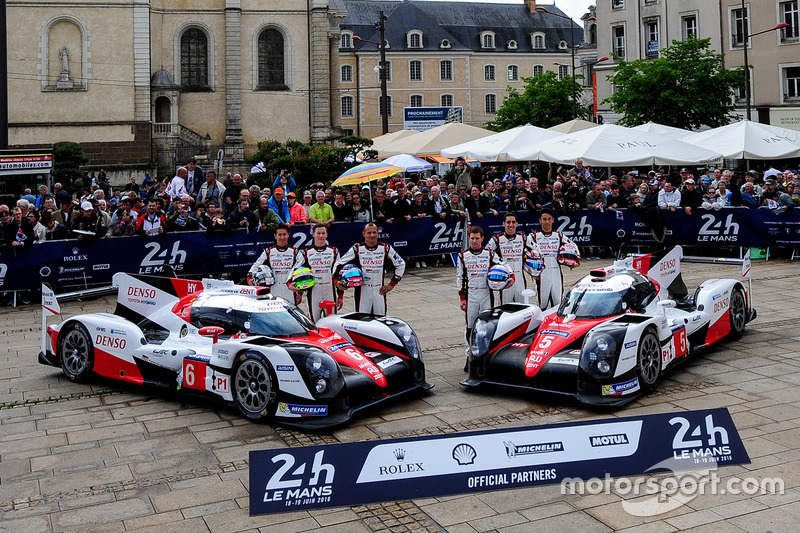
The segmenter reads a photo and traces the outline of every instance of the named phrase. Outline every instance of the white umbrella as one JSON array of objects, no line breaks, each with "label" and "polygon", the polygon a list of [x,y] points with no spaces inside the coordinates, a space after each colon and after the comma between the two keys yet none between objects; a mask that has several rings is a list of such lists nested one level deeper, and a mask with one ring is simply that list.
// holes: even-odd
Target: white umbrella
[{"label": "white umbrella", "polygon": [[519,126],[496,134],[448,147],[440,152],[441,157],[453,159],[457,157],[462,157],[486,161],[506,161],[510,160],[507,156],[508,152],[517,150],[541,141],[562,136],[564,134],[527,124],[523,126]]},{"label": "white umbrella", "polygon": [[587,129],[598,127],[599,124],[581,119],[575,119],[547,128],[550,130],[562,133],[573,133]]},{"label": "white umbrella", "polygon": [[631,128],[632,129],[644,132],[670,136],[673,138],[680,139],[692,133],[691,131],[652,122],[648,122]]},{"label": "white umbrella", "polygon": [[400,154],[389,157],[381,162],[403,168],[408,172],[422,172],[433,168],[433,164],[409,154]]},{"label": "white umbrella", "polygon": [[399,140],[419,133],[420,131],[403,129],[395,132],[389,133],[373,138],[372,137],[373,145],[367,149],[379,151]]},{"label": "white umbrella", "polygon": [[726,159],[741,159],[764,160],[800,157],[800,131],[792,130],[745,120],[740,122],[685,136],[682,140],[697,146],[720,152]]},{"label": "white umbrella", "polygon": [[652,165],[702,164],[718,161],[722,154],[661,135],[652,134],[611,124],[606,124],[598,127],[580,131],[538,143],[532,147],[509,154],[510,158],[520,160],[539,160],[573,165],[579,157],[586,165],[601,166],[629,166]]},{"label": "white umbrella", "polygon": [[461,123],[448,123],[443,125],[418,133],[391,143],[386,147],[379,150],[379,157],[387,157],[404,153],[415,155],[438,155],[442,149],[460,143],[491,135],[491,131]]}]

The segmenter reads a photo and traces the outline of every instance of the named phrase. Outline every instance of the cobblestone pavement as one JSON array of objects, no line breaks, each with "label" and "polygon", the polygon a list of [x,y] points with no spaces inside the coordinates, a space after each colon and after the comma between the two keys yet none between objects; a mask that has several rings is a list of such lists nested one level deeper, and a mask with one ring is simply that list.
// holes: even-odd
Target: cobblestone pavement
[{"label": "cobblestone pavement", "polygon": [[[450,532],[607,531],[793,531],[800,519],[800,305],[796,305],[798,264],[782,260],[754,265],[754,301],[760,315],[741,340],[717,347],[663,380],[657,391],[614,413],[588,411],[571,401],[502,391],[465,392],[458,383],[463,376],[463,315],[458,309],[453,267],[412,269],[389,298],[390,312],[408,320],[420,335],[433,392],[380,407],[331,432],[317,433],[250,423],[226,407],[97,381],[87,386],[66,381],[59,370],[38,364],[41,319],[38,306],[0,309],[0,532],[89,531],[225,532],[244,531]],[[700,495],[669,513],[641,518],[625,513],[620,494],[563,495],[558,485],[250,517],[248,509],[248,454],[250,450],[520,426],[725,406],[730,410],[753,463],[719,468],[722,479],[782,477],[785,494]],[[694,264],[684,266],[684,276],[690,287],[710,277],[738,277],[739,266]],[[114,297],[62,304],[64,315],[113,310]],[[588,261],[565,276],[569,283],[608,260]]]}]

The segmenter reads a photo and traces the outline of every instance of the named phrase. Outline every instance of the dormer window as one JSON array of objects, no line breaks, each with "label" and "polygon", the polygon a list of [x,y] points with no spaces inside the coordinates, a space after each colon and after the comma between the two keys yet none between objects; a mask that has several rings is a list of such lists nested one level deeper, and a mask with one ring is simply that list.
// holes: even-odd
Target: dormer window
[{"label": "dormer window", "polygon": [[440,48],[444,49],[448,49],[451,48],[451,44],[449,40],[447,39],[443,39],[440,44]]},{"label": "dormer window", "polygon": [[559,49],[564,50],[565,50],[568,48],[568,44],[567,42],[562,40],[562,41],[559,42]]},{"label": "dormer window", "polygon": [[511,50],[515,50],[518,48],[518,44],[516,40],[509,40],[507,44],[507,48]]},{"label": "dormer window", "polygon": [[423,47],[422,32],[418,30],[412,30],[407,33],[407,44],[408,48],[415,49],[419,49]]},{"label": "dormer window", "polygon": [[353,47],[352,36],[353,34],[349,32],[342,32],[340,36],[340,48],[345,49],[352,49]]},{"label": "dormer window", "polygon": [[484,49],[495,49],[495,34],[489,31],[481,32],[481,47]]},{"label": "dormer window", "polygon": [[546,48],[545,33],[538,32],[531,34],[531,45],[534,50],[543,50]]}]

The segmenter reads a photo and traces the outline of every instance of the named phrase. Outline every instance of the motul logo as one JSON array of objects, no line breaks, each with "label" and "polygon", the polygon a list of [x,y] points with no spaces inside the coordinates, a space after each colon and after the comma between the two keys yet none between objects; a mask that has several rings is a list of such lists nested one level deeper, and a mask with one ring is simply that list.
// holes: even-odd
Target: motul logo
[{"label": "motul logo", "polygon": [[625,444],[630,444],[626,434],[611,434],[613,435],[595,436],[590,437],[590,443],[592,447],[607,446]]}]

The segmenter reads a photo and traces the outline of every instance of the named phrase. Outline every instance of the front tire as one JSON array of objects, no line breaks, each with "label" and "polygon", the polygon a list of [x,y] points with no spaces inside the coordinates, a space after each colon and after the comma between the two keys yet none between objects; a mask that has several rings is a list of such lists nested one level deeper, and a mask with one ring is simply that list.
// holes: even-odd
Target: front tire
[{"label": "front tire", "polygon": [[730,338],[734,340],[741,338],[744,332],[746,324],[747,308],[746,299],[744,293],[740,288],[735,288],[732,293],[729,311],[730,321]]},{"label": "front tire", "polygon": [[277,381],[270,365],[262,353],[254,351],[248,351],[239,355],[233,370],[233,399],[236,406],[245,417],[256,422],[263,422],[271,418],[275,411],[277,392]]},{"label": "front tire", "polygon": [[64,374],[72,381],[81,383],[87,381],[93,370],[94,356],[94,350],[90,335],[85,327],[80,322],[70,322],[61,329],[58,340],[58,353]]},{"label": "front tire", "polygon": [[640,339],[637,358],[637,367],[639,380],[641,389],[645,392],[649,392],[655,389],[661,374],[661,346],[657,336],[652,329],[647,329]]}]

